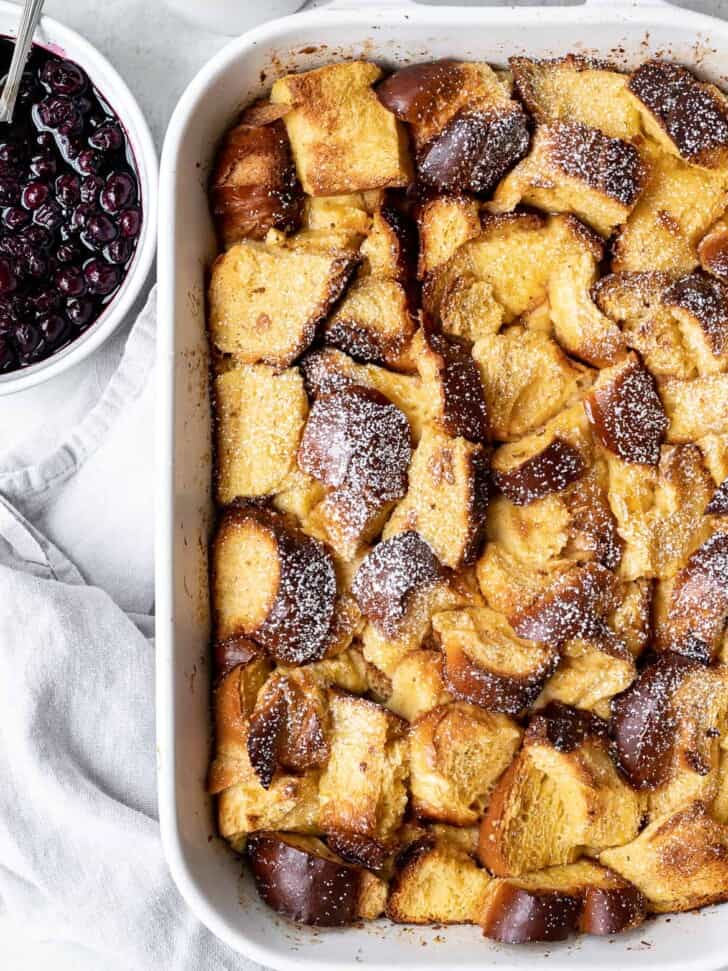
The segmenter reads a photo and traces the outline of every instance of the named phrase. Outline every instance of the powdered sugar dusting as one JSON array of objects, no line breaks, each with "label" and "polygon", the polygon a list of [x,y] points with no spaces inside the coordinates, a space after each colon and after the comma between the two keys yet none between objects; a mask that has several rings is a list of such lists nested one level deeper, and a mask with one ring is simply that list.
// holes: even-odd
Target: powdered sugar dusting
[{"label": "powdered sugar dusting", "polygon": [[696,271],[680,278],[667,288],[663,295],[663,302],[668,306],[673,306],[684,310],[694,318],[702,329],[713,354],[717,356],[722,355],[728,346],[728,285],[702,271]]},{"label": "powdered sugar dusting", "polygon": [[636,202],[645,181],[646,171],[636,147],[628,142],[607,136],[597,129],[578,123],[562,123],[554,124],[545,129],[549,155],[553,163],[567,175],[580,180],[625,206],[630,207]]}]

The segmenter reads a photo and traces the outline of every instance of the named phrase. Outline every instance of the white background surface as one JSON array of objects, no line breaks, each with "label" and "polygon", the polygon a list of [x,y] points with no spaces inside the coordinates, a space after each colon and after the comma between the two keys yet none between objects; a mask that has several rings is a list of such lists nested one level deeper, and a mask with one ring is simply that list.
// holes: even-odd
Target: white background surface
[{"label": "white background surface", "polygon": [[[146,115],[159,150],[169,116],[181,92],[202,64],[226,42],[224,36],[189,26],[170,12],[160,0],[46,0],[45,11],[83,34],[105,54],[125,78]],[[41,387],[11,398],[0,398],[0,425],[3,447],[17,443],[38,432],[46,415],[61,413],[72,405],[74,390],[81,376],[94,375],[101,384],[115,364],[121,345],[122,336],[72,371]],[[0,913],[0,968],[4,971],[33,971],[51,968],[55,971],[74,971],[78,964],[79,953],[72,949],[30,941]],[[140,441],[136,435],[129,437],[129,454],[121,459],[127,473],[151,475],[153,429],[148,427],[146,441]],[[678,5],[728,18],[728,0],[679,0]],[[241,6],[249,4],[251,25],[259,20],[268,5],[263,1],[239,0]],[[121,493],[124,479],[110,472],[108,507],[114,509],[114,487]],[[140,555],[138,569],[143,572],[151,571],[151,539],[149,548]],[[138,511],[140,515],[151,515],[148,508]],[[117,457],[109,469],[119,469]],[[104,971],[115,971],[113,964],[107,964]]]}]

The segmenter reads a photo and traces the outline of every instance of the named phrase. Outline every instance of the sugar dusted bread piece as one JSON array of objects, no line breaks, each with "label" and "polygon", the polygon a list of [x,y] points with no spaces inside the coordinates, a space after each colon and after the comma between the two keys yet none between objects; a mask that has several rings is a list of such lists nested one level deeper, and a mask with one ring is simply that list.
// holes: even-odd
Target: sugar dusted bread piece
[{"label": "sugar dusted bread piece", "polygon": [[534,706],[538,708],[554,701],[592,712],[607,720],[610,715],[610,703],[612,698],[629,687],[636,675],[636,667],[632,655],[624,642],[606,630],[602,635],[587,639],[574,638],[565,644],[559,665],[546,683]]},{"label": "sugar dusted bread piece", "polygon": [[709,228],[698,244],[697,253],[701,267],[707,272],[715,276],[724,282],[728,281],[728,221],[722,216]]},{"label": "sugar dusted bread piece", "polygon": [[487,607],[472,607],[464,609],[439,612],[433,618],[433,629],[444,653],[444,677],[446,685],[456,698],[473,703],[489,711],[517,715],[533,703],[556,665],[558,657],[548,645],[517,636],[504,616]]},{"label": "sugar dusted bread piece", "polygon": [[502,441],[512,441],[530,433],[547,422],[575,398],[585,377],[585,372],[566,357],[556,342],[539,332],[527,331],[517,324],[501,333],[478,340],[473,349],[473,356],[481,372],[492,437]]},{"label": "sugar dusted bread piece", "polygon": [[396,367],[416,329],[404,288],[395,280],[367,276],[354,282],[324,327],[324,340],[326,344],[344,351],[360,362],[368,362]]},{"label": "sugar dusted bread piece", "polygon": [[416,720],[409,733],[410,781],[412,807],[418,818],[439,821],[458,826],[468,826],[476,823],[486,805],[497,780],[509,765],[520,743],[522,733],[518,725],[505,715],[488,712],[477,706],[456,702],[431,710]]},{"label": "sugar dusted bread piece", "polygon": [[459,246],[480,234],[481,224],[478,201],[470,197],[461,195],[439,195],[425,201],[417,210],[417,220],[419,235],[419,248],[418,277],[422,279],[452,256]]},{"label": "sugar dusted bread piece", "polygon": [[323,196],[391,186],[406,186],[411,179],[411,164],[404,130],[393,114],[384,108],[371,87],[381,76],[381,70],[371,62],[353,61],[333,64],[311,71],[278,79],[271,89],[271,102],[291,106],[284,118],[298,174],[305,191],[312,196]]},{"label": "sugar dusted bread piece", "polygon": [[699,375],[725,371],[728,367],[728,285],[717,279],[698,271],[679,278],[665,290],[662,299],[666,307],[670,308],[681,330],[682,337]]},{"label": "sugar dusted bread piece", "polygon": [[438,192],[467,192],[486,195],[527,150],[529,141],[527,117],[520,104],[510,99],[508,91],[488,64],[442,60],[403,68],[388,77],[377,89],[379,100],[400,119],[410,124],[416,148],[418,181]]},{"label": "sugar dusted bread piece", "polygon": [[495,212],[510,212],[520,203],[531,205],[549,212],[572,213],[603,236],[608,237],[616,227],[624,223],[637,202],[647,182],[647,170],[636,147],[629,141],[609,137],[597,129],[572,121],[557,121],[537,128],[533,138],[530,154],[502,181],[494,195],[491,210]]},{"label": "sugar dusted bread piece", "polygon": [[620,326],[626,345],[638,352],[647,369],[657,378],[670,377],[685,378],[693,376],[694,364],[684,344],[680,326],[672,310],[663,300],[663,295],[674,279],[671,274],[663,272],[634,272],[610,274],[602,277],[591,290],[594,300],[601,310]]},{"label": "sugar dusted bread piece", "polygon": [[694,802],[674,812],[654,820],[632,841],[625,845],[604,850],[600,855],[600,861],[631,881],[647,899],[649,912],[660,913],[690,910],[728,899],[728,827],[712,819],[704,803]]},{"label": "sugar dusted bread piece", "polygon": [[274,245],[245,239],[216,259],[213,265],[209,290],[209,324],[212,341],[221,352],[233,354],[244,363],[264,362],[279,367],[286,367],[312,343],[319,323],[343,291],[356,262],[355,252],[335,239],[331,245],[314,248],[308,243]]},{"label": "sugar dusted bread piece", "polygon": [[646,903],[639,890],[622,877],[590,860],[584,859],[578,862],[516,877],[494,879],[488,886],[480,922],[486,937],[508,944],[563,940],[577,930],[594,935],[611,935],[638,926],[645,919]]},{"label": "sugar dusted bread piece", "polygon": [[477,923],[481,912],[485,892],[491,878],[485,869],[478,867],[469,853],[454,842],[428,833],[407,845],[397,857],[385,914],[389,919],[399,923],[426,924],[430,923],[447,924]]},{"label": "sugar dusted bread piece", "polygon": [[660,385],[660,395],[669,420],[666,439],[671,442],[689,442],[714,434],[720,435],[728,432],[728,375],[722,373],[700,377],[693,380],[668,380]]},{"label": "sugar dusted bread piece", "polygon": [[660,444],[665,434],[668,422],[652,376],[633,353],[620,363],[600,371],[597,381],[584,400],[585,410],[596,437],[600,444],[625,462],[656,465],[660,457]]},{"label": "sugar dusted bread piece", "polygon": [[557,420],[553,420],[542,429],[515,442],[503,445],[495,450],[491,465],[494,484],[506,498],[517,505],[528,505],[548,495],[562,491],[585,474],[587,468],[582,444],[587,430],[580,409],[574,409],[577,413],[573,426],[563,430],[558,427]]},{"label": "sugar dusted bread piece", "polygon": [[321,658],[330,645],[337,602],[337,579],[333,557],[321,542],[305,534],[279,513],[265,507],[250,504],[230,507],[223,514],[213,546],[213,597],[217,637],[223,639],[236,635],[248,636],[279,661],[298,664]]},{"label": "sugar dusted bread piece", "polygon": [[728,619],[728,532],[716,532],[703,542],[689,557],[683,568],[673,577],[660,583],[656,603],[656,643],[661,649],[675,651],[708,663],[718,657],[722,649],[725,626]]},{"label": "sugar dusted bread piece", "polygon": [[291,232],[296,230],[300,223],[303,198],[300,184],[297,179],[284,124],[280,119],[285,109],[259,102],[246,111],[241,122],[227,133],[217,156],[210,189],[211,206],[222,245],[227,247],[244,238],[263,240],[270,229]]},{"label": "sugar dusted bread piece", "polygon": [[662,446],[658,468],[623,461],[608,453],[607,460],[609,475],[609,503],[617,522],[620,537],[624,545],[620,568],[620,576],[627,581],[640,577],[670,577],[681,567],[692,550],[708,535],[710,525],[703,515],[713,493],[713,482],[705,466],[699,449],[696,445]]},{"label": "sugar dusted bread piece", "polygon": [[483,447],[461,438],[451,438],[430,424],[425,429],[412,458],[408,473],[408,491],[389,518],[382,535],[385,540],[399,534],[414,530],[428,543],[442,564],[454,569],[475,561],[483,534],[488,495],[488,462]]},{"label": "sugar dusted bread piece", "polygon": [[374,919],[382,914],[387,894],[387,884],[365,869],[346,862],[336,855],[319,838],[267,831],[254,834],[248,841],[247,858],[260,896],[269,907],[293,921],[314,926],[345,926],[363,919]]},{"label": "sugar dusted bread piece", "polygon": [[691,165],[667,153],[650,151],[648,155],[650,173],[647,185],[618,235],[613,247],[612,270],[616,272],[640,272],[665,271],[676,275],[689,272],[698,265],[697,247],[700,240],[717,218],[722,215],[728,203],[728,174],[723,170],[710,170]]},{"label": "sugar dusted bread piece", "polygon": [[625,843],[637,835],[642,814],[639,797],[621,779],[610,755],[606,724],[590,714],[553,703],[533,717],[525,736],[523,748],[496,786],[481,826],[479,853],[480,860],[497,876],[517,876],[547,867],[573,863],[586,847],[595,850]]},{"label": "sugar dusted bread piece", "polygon": [[277,491],[290,471],[295,467],[296,453],[308,409],[308,402],[300,372],[294,368],[278,372],[266,365],[244,365],[224,372],[215,379],[217,470],[217,495],[219,503],[226,504],[238,497],[251,497],[268,495]]},{"label": "sugar dusted bread piece", "polygon": [[385,396],[405,414],[409,422],[413,440],[418,442],[424,425],[433,406],[421,379],[417,375],[400,374],[372,364],[359,364],[342,352],[331,348],[311,351],[300,363],[308,398],[314,398],[355,385],[372,388]]},{"label": "sugar dusted bread piece", "polygon": [[629,140],[641,133],[640,116],[627,91],[628,76],[620,73],[607,63],[569,54],[562,58],[552,59],[534,59],[519,56],[509,58],[509,65],[517,92],[539,125],[558,121],[579,123],[599,130],[609,137]]},{"label": "sugar dusted bread piece", "polygon": [[330,542],[344,559],[352,559],[362,544],[370,540],[379,531],[392,504],[404,495],[407,487],[407,474],[411,453],[411,434],[406,417],[390,400],[376,390],[358,385],[349,386],[317,397],[311,408],[298,451],[298,467],[320,481],[329,490],[315,511]]},{"label": "sugar dusted bread piece", "polygon": [[413,217],[395,202],[391,194],[385,194],[372,214],[371,225],[360,250],[363,262],[361,271],[363,275],[370,275],[380,279],[392,279],[404,284],[410,284],[410,277],[415,271],[417,255],[417,229]]},{"label": "sugar dusted bread piece", "polygon": [[664,149],[693,164],[713,168],[721,168],[728,160],[728,102],[722,92],[713,85],[699,82],[689,70],[681,65],[662,60],[649,60],[638,67],[630,76],[628,89],[639,109],[646,132]]},{"label": "sugar dusted bread piece", "polygon": [[443,677],[443,657],[440,651],[427,648],[414,650],[404,655],[392,671],[390,680],[391,688],[385,703],[388,708],[407,720],[411,722],[435,708],[454,700],[446,687]]},{"label": "sugar dusted bread piece", "polygon": [[320,820],[322,829],[328,833],[351,833],[378,842],[389,840],[400,825],[407,800],[408,763],[405,731],[406,723],[385,708],[364,698],[333,692],[330,704],[331,726],[330,756],[321,777],[320,790]]}]

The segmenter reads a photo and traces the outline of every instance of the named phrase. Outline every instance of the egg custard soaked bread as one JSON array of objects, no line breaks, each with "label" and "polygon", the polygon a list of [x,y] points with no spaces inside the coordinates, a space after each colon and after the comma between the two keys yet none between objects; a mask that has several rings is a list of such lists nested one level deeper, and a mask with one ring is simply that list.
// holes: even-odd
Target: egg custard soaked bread
[{"label": "egg custard soaked bread", "polygon": [[449,59],[385,73],[371,62],[343,62],[279,79],[223,139],[210,192],[222,250],[212,268],[209,288],[219,515],[212,547],[216,737],[208,787],[217,797],[219,831],[245,859],[265,903],[294,921],[340,926],[380,917],[403,923],[473,923],[498,942],[516,943],[623,931],[656,914],[728,900],[728,107],[724,94],[673,63],[652,60],[625,75],[609,64],[570,55],[549,62],[514,56],[507,67]]}]

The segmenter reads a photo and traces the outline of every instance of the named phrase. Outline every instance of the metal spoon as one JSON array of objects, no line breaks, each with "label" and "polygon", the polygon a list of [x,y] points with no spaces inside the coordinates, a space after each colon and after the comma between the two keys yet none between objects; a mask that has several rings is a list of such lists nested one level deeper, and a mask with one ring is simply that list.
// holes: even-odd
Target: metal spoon
[{"label": "metal spoon", "polygon": [[40,19],[42,9],[44,4],[44,0],[25,0],[16,41],[10,66],[0,98],[0,122],[11,123],[22,76],[31,46],[34,33]]}]

